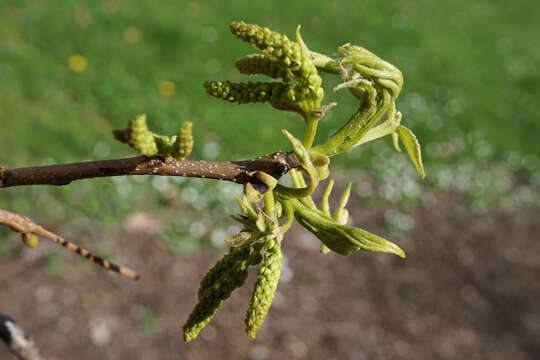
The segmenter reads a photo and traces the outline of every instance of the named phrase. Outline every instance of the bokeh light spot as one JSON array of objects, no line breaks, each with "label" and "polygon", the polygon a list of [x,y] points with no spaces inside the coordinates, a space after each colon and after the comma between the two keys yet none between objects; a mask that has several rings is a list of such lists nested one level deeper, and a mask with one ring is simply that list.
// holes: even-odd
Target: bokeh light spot
[{"label": "bokeh light spot", "polygon": [[176,85],[171,81],[161,81],[159,85],[159,91],[162,95],[166,96],[170,96],[174,95],[176,89]]},{"label": "bokeh light spot", "polygon": [[77,24],[81,26],[86,27],[90,22],[91,18],[91,14],[87,6],[83,4],[78,4],[74,7],[73,14],[73,15]]},{"label": "bokeh light spot", "polygon": [[69,57],[68,64],[69,68],[74,72],[80,73],[86,70],[88,65],[88,61],[87,60],[84,56],[76,54]]},{"label": "bokeh light spot", "polygon": [[103,0],[101,6],[102,11],[108,15],[111,15],[118,11],[119,7],[117,0]]},{"label": "bokeh light spot", "polygon": [[205,68],[206,72],[211,73],[215,73],[221,70],[222,67],[220,61],[215,58],[209,58],[205,63]]},{"label": "bokeh light spot", "polygon": [[199,15],[201,11],[201,7],[199,3],[195,1],[190,1],[186,6],[186,11],[189,16],[195,17],[199,16]]},{"label": "bokeh light spot", "polygon": [[210,43],[214,42],[217,40],[218,34],[215,28],[210,26],[205,26],[201,31],[201,37],[203,41]]},{"label": "bokeh light spot", "polygon": [[124,41],[130,44],[136,44],[140,41],[141,37],[141,31],[136,27],[131,26],[133,27],[128,27],[124,30],[123,35]]}]

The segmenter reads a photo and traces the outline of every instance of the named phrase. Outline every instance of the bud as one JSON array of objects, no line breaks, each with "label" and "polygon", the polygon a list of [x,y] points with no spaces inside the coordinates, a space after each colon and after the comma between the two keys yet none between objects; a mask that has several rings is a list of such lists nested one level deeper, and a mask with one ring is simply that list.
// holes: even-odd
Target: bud
[{"label": "bud", "polygon": [[146,122],[146,114],[141,114],[130,120],[126,129],[118,130],[114,130],[113,134],[117,140],[123,143],[126,143],[140,154],[148,156],[154,155],[159,151],[155,141],[153,133],[149,131]]},{"label": "bud", "polygon": [[342,66],[350,67],[365,78],[372,79],[380,85],[391,92],[393,99],[397,98],[403,85],[403,77],[401,71],[391,64],[383,60],[363,47],[353,45],[349,44],[345,44],[338,48],[338,53],[340,54]]},{"label": "bud", "polygon": [[181,161],[188,157],[191,153],[193,148],[193,143],[192,128],[193,122],[184,122],[181,126],[179,130],[177,135],[176,140],[172,145],[171,150],[171,155],[176,159]]},{"label": "bud", "polygon": [[32,248],[36,248],[39,242],[38,236],[36,234],[32,233],[22,233],[21,235],[24,245],[29,247]]}]

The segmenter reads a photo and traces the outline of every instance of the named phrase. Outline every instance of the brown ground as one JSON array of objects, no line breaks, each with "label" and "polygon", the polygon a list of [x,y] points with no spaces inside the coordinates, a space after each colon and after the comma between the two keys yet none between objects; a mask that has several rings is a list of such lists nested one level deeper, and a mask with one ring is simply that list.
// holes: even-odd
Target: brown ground
[{"label": "brown ground", "polygon": [[[39,257],[18,255],[18,241],[0,263],[0,312],[12,317],[34,337],[47,359],[303,359],[540,359],[540,237],[539,209],[525,210],[511,215],[495,212],[471,216],[466,206],[449,196],[441,196],[435,208],[414,211],[415,228],[407,236],[392,236],[406,251],[409,256],[404,260],[385,254],[357,253],[347,257],[319,254],[316,241],[297,228],[287,236],[283,245],[288,264],[276,300],[256,340],[251,342],[243,333],[243,319],[251,288],[251,282],[232,296],[209,325],[194,342],[185,345],[180,339],[180,328],[195,303],[199,280],[219,256],[215,251],[205,249],[181,258],[167,249],[153,236],[125,232],[106,235],[122,255],[114,257],[118,262],[133,265],[144,277],[136,283],[74,259],[71,254],[61,254],[66,260],[62,276],[49,276],[40,264]],[[381,234],[389,233],[382,226],[383,208],[370,213],[364,210],[353,211],[368,229]],[[0,345],[0,359],[11,359],[4,347]],[[91,247],[91,240],[81,239],[80,243]]]}]

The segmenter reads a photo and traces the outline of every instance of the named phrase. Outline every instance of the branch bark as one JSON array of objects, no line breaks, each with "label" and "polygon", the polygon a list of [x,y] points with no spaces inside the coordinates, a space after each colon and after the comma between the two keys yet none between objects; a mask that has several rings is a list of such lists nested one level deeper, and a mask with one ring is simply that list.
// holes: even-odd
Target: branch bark
[{"label": "branch bark", "polygon": [[53,241],[82,256],[107,269],[118,273],[126,277],[136,280],[140,277],[135,271],[129,268],[117,265],[92,254],[87,250],[82,248],[75,244],[64,239],[60,236],[47,230],[34,222],[29,218],[25,216],[0,209],[0,225],[4,225],[15,232],[19,233],[23,236],[30,234],[40,235]]},{"label": "branch bark", "polygon": [[278,179],[290,170],[301,166],[297,156],[292,152],[279,152],[263,156],[252,160],[221,162],[199,161],[186,160],[180,161],[158,155],[149,157],[145,156],[99,161],[91,161],[44,166],[15,168],[0,168],[0,188],[28,185],[54,185],[59,186],[66,185],[76,180],[101,177],[107,177],[129,175],[151,175],[197,177],[230,181],[242,184],[250,183],[259,190],[266,191],[266,186],[252,174],[257,171],[263,171]]},{"label": "branch bark", "polygon": [[43,360],[35,344],[13,320],[7,316],[0,314],[0,339],[2,339],[11,352],[20,360]]}]

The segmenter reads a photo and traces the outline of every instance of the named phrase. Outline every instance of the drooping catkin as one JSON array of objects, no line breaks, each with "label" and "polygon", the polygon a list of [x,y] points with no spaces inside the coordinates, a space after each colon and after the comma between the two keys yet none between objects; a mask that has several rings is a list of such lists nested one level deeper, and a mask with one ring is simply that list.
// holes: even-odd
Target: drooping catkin
[{"label": "drooping catkin", "polygon": [[246,334],[252,339],[254,339],[257,331],[261,325],[271,305],[276,290],[280,275],[281,267],[281,258],[282,256],[280,246],[275,240],[268,240],[265,244],[265,252],[262,264],[255,283],[254,290],[248,308],[245,321],[246,327]]},{"label": "drooping catkin", "polygon": [[193,310],[183,328],[183,333],[184,341],[188,342],[196,338],[199,332],[207,325],[219,308],[224,300],[228,298],[233,291],[244,283],[248,275],[248,266],[255,264],[261,261],[260,251],[263,244],[248,244],[243,246],[230,249],[229,253],[216,263],[212,269],[211,268],[201,281],[198,293],[199,302]]}]

